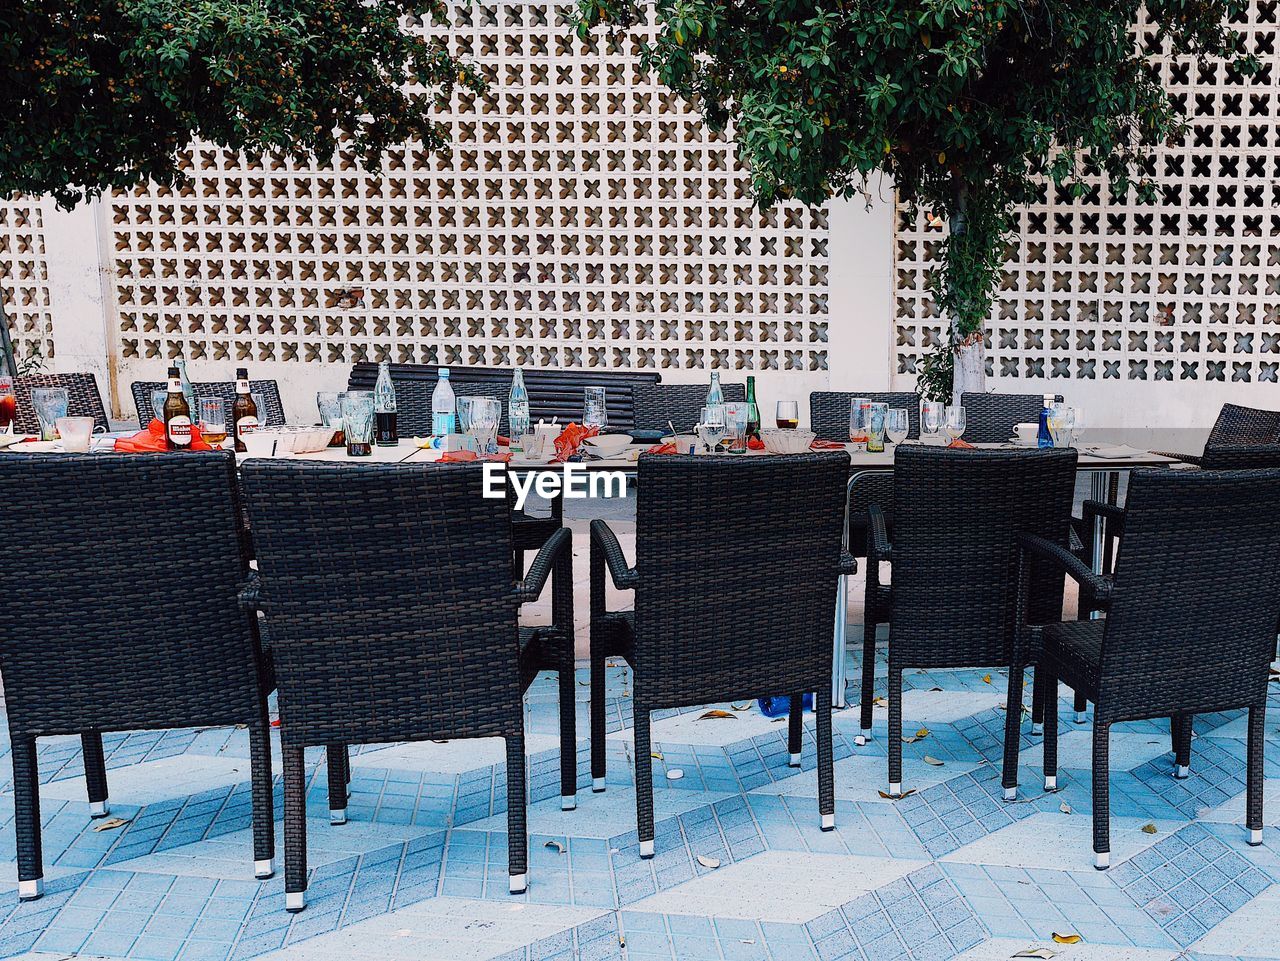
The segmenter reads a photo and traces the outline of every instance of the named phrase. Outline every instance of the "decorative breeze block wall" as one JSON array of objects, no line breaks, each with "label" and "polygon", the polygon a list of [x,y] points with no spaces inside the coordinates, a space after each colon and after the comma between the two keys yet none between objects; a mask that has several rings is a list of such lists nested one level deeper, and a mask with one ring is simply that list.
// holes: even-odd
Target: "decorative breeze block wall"
[{"label": "decorative breeze block wall", "polygon": [[50,300],[49,275],[46,257],[42,204],[38,199],[16,197],[0,203],[0,291],[14,349],[20,360],[33,357],[37,353],[48,363],[54,356],[53,328]]}]

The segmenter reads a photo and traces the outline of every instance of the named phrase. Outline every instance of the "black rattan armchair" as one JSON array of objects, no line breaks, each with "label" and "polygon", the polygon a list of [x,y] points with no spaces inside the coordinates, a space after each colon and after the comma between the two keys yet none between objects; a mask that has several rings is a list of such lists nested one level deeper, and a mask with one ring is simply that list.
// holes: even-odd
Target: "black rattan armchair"
[{"label": "black rattan armchair", "polygon": [[1271,443],[1229,444],[1208,444],[1199,465],[1206,470],[1233,470],[1267,468],[1280,468],[1280,441]]},{"label": "black rattan armchair", "polygon": [[[600,519],[591,524],[591,739],[593,790],[605,790],[604,658],[622,655],[634,670],[632,707],[635,744],[637,819],[641,857],[653,857],[654,835],[650,711],[766,695],[791,695],[790,749],[792,766],[800,766],[801,736],[801,692],[815,691],[819,807],[824,831],[835,827],[831,720],[832,610],[838,575],[856,570],[854,559],[841,551],[841,524],[848,459],[842,452],[779,457],[742,458],[645,454],[639,459],[636,566],[628,566],[612,530]],[[606,568],[618,588],[635,589],[635,612],[608,612],[605,603]]]},{"label": "black rattan armchair", "polygon": [[[0,595],[25,600],[10,606],[0,638],[0,655],[12,749],[20,898],[40,897],[43,878],[36,739],[48,735],[82,734],[91,817],[109,813],[101,732],[244,724],[250,740],[255,874],[270,877],[274,855],[272,781],[266,696],[273,685],[254,622],[236,603],[249,571],[238,527],[240,511],[231,453],[135,455],[14,454],[0,459],[0,497],[6,508],[0,515]],[[33,535],[31,518],[39,517],[39,535]]]},{"label": "black rattan armchair", "polygon": [[[258,412],[259,421],[263,427],[283,426],[286,422],[278,385],[275,380],[250,380],[250,392],[261,395],[265,409]],[[139,421],[139,427],[144,428],[153,418],[152,395],[155,390],[166,390],[166,382],[136,382],[131,383],[131,391]],[[218,382],[193,382],[192,386],[197,400],[208,397],[215,397],[223,399],[228,428],[231,424],[232,408],[236,392],[235,381]],[[194,421],[198,413],[193,410],[191,414]],[[313,422],[319,423],[318,412]]]},{"label": "black rattan armchair", "polygon": [[[966,428],[964,439],[971,443],[1002,443],[1007,441],[1015,434],[1015,424],[1028,422],[1037,423],[1044,401],[1044,394],[982,393],[963,393],[960,401],[966,412]],[[1062,395],[1055,395],[1055,402],[1063,401]]]},{"label": "black rattan armchair", "polygon": [[[632,400],[634,407],[635,429],[669,431],[668,422],[675,426],[677,432],[688,432],[699,422],[709,388],[709,384],[638,384],[632,388]],[[721,383],[725,402],[740,402],[745,400],[745,385],[740,383]]]},{"label": "black rattan armchair", "polygon": [[[1175,740],[1175,775],[1189,776],[1193,715],[1243,708],[1248,710],[1247,781],[1247,826],[1250,844],[1262,844],[1265,725],[1269,666],[1276,651],[1276,625],[1280,615],[1280,469],[1218,472],[1135,471],[1130,480],[1121,542],[1112,579],[1098,577],[1077,559],[1036,537],[1024,538],[1025,569],[1052,566],[1069,574],[1109,612],[1105,619],[1049,624],[1020,632],[1020,657],[1031,658],[1040,646],[1036,681],[1045,687],[1044,773],[1046,790],[1057,789],[1057,683],[1061,679],[1094,702],[1093,803],[1095,865],[1101,870],[1109,865],[1109,728],[1119,721],[1172,717]],[[1017,784],[1018,736],[1016,720],[1011,716],[1006,733],[1005,789]],[[1035,594],[1024,572],[1019,606]]]},{"label": "black rattan armchair", "polygon": [[[547,541],[523,581],[513,578],[511,525],[504,500],[483,498],[480,465],[401,464],[356,466],[336,463],[256,460],[242,467],[261,576],[261,594],[252,600],[267,616],[278,678],[284,770],[286,907],[302,911],[307,887],[304,747],[472,737],[504,737],[507,757],[510,890],[524,892],[527,872],[525,760],[522,695],[542,667],[560,673],[562,806],[571,807],[576,789],[571,554],[570,533],[564,528]],[[519,605],[540,595],[554,568],[553,625],[523,629],[516,623]],[[341,774],[330,761],[330,797]]]},{"label": "black rattan armchair", "polygon": [[918,439],[920,431],[920,397],[916,392],[832,391],[816,391],[810,394],[809,404],[810,426],[819,439],[830,440],[845,443],[849,441],[851,404],[855,398],[866,398],[874,403],[885,403],[891,408],[906,408],[908,412],[909,428],[908,439]]},{"label": "black rattan armchair", "polygon": [[[964,450],[905,445],[895,454],[894,497],[899,519],[890,544],[879,509],[872,507],[867,567],[860,744],[871,736],[877,622],[890,622],[888,677],[888,742],[889,794],[898,795],[902,789],[902,674],[905,668],[947,668],[1005,666],[1013,661],[1019,534],[1033,532],[1066,549],[1077,461],[1075,449],[1020,451]],[[1060,571],[1044,571],[1037,574],[1033,624],[1061,619],[1063,577]],[[892,584],[880,583],[879,561],[891,562]]]},{"label": "black rattan armchair", "polygon": [[1280,444],[1280,411],[1254,408],[1224,403],[1207,439],[1204,454],[1200,455],[1172,452],[1156,452],[1190,463],[1201,465],[1203,458],[1209,455],[1210,449],[1218,447],[1229,447]]},{"label": "black rattan armchair", "polygon": [[17,413],[14,430],[19,433],[33,434],[39,432],[39,421],[31,402],[31,391],[36,388],[51,387],[64,387],[68,393],[67,416],[83,416],[93,418],[95,429],[109,430],[107,414],[94,375],[90,372],[35,374],[24,375],[14,378],[14,391]]}]

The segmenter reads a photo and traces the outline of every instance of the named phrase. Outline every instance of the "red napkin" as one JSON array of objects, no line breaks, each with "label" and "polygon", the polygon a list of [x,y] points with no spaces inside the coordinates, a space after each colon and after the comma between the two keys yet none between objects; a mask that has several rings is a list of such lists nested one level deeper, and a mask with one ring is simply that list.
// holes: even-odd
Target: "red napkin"
[{"label": "red napkin", "polygon": [[810,446],[810,450],[844,450],[844,445],[838,442],[820,439],[815,439]]},{"label": "red napkin", "polygon": [[959,449],[974,449],[974,445],[967,442],[960,438],[954,438],[947,446],[948,448]]},{"label": "red napkin", "polygon": [[648,454],[673,454],[677,453],[677,447],[675,443],[666,443],[650,447],[646,452]]},{"label": "red napkin", "polygon": [[748,440],[748,449],[758,451],[765,450],[765,445],[761,439],[754,437],[750,437]]},{"label": "red napkin", "polygon": [[440,458],[438,462],[447,463],[460,463],[481,460],[495,462],[510,462],[513,456],[510,452],[485,455],[482,457],[473,451],[467,450],[445,452]]},{"label": "red napkin", "polygon": [[585,438],[595,436],[600,432],[598,427],[587,427],[574,423],[570,423],[555,440],[554,444],[557,454],[555,459],[563,463],[578,452],[582,442]]},{"label": "red napkin", "polygon": [[[163,452],[168,450],[164,424],[158,419],[152,419],[147,428],[127,438],[117,438],[113,447],[116,452],[136,453]],[[197,426],[193,424],[191,428],[191,441],[190,450],[205,451],[214,449],[204,440]]]}]

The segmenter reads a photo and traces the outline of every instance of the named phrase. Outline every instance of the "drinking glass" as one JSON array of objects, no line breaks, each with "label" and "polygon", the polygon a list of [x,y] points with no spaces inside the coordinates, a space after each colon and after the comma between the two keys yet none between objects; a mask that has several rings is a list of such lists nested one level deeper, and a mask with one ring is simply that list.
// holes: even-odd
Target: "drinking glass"
[{"label": "drinking glass", "polygon": [[583,427],[597,427],[599,432],[603,433],[608,424],[606,401],[606,389],[602,387],[585,387],[584,392],[584,402]]},{"label": "drinking glass", "polygon": [[218,397],[207,397],[198,399],[197,403],[199,415],[199,428],[204,441],[215,447],[220,445],[226,440],[227,434],[224,401]]},{"label": "drinking glass", "polygon": [[343,425],[348,456],[371,456],[375,416],[374,395],[369,391],[349,391],[344,394],[342,403],[343,417]]},{"label": "drinking glass", "polygon": [[13,386],[13,379],[8,376],[0,376],[0,431],[12,433],[14,423],[16,419],[16,397]]},{"label": "drinking glass", "polygon": [[932,440],[936,438],[943,424],[945,413],[945,408],[943,402],[933,401],[925,401],[922,406],[921,431],[922,435]]},{"label": "drinking glass", "polygon": [[1050,409],[1048,424],[1054,448],[1066,447],[1070,446],[1073,424],[1073,410],[1065,404],[1054,404]]},{"label": "drinking glass", "polygon": [[251,392],[250,396],[254,403],[257,413],[259,426],[262,427],[270,426],[266,408],[264,395],[258,392]]},{"label": "drinking glass", "polygon": [[164,407],[167,397],[167,389],[156,389],[151,391],[151,404],[154,418],[163,422],[164,416]]},{"label": "drinking glass", "polygon": [[946,405],[945,410],[944,432],[953,441],[960,438],[966,429],[966,411],[963,406],[955,405]]},{"label": "drinking glass", "polygon": [[724,405],[714,405],[701,408],[700,421],[697,430],[699,436],[710,452],[714,453],[725,436],[726,430]]},{"label": "drinking glass", "polygon": [[501,414],[501,406],[498,400],[492,397],[476,397],[471,399],[469,433],[475,438],[478,453],[482,455],[498,453],[497,440]]},{"label": "drinking glass", "polygon": [[747,436],[746,432],[748,412],[748,405],[744,402],[732,402],[724,405],[724,414],[726,433],[729,440],[728,451],[736,454],[747,452]]},{"label": "drinking glass", "polygon": [[333,437],[328,446],[333,447],[340,447],[345,446],[345,435],[343,427],[342,402],[345,392],[323,391],[317,393],[317,406],[321,420],[323,426],[335,428]]},{"label": "drinking glass", "polygon": [[471,408],[474,398],[467,396],[457,396],[455,401],[458,424],[458,431],[461,433],[469,433],[471,418]]},{"label": "drinking glass", "polygon": [[868,452],[879,453],[884,451],[888,409],[888,405],[884,403],[870,403],[867,408],[865,416],[867,422],[865,447]]},{"label": "drinking glass", "polygon": [[870,413],[870,399],[858,397],[852,399],[850,407],[849,430],[850,441],[855,450],[866,450]]},{"label": "drinking glass", "polygon": [[88,452],[94,428],[93,417],[65,417],[58,418],[56,425],[57,430],[62,439],[64,452]]},{"label": "drinking glass", "polygon": [[69,397],[67,389],[59,387],[37,388],[32,390],[32,405],[40,425],[40,439],[47,442],[58,438],[56,423],[59,418],[66,417]]},{"label": "drinking glass", "polygon": [[1071,408],[1072,416],[1070,431],[1071,441],[1073,446],[1078,444],[1082,436],[1085,425],[1085,413],[1083,408],[1074,406]]},{"label": "drinking glass", "polygon": [[905,408],[890,408],[887,414],[886,429],[889,440],[894,446],[900,445],[909,436],[909,411]]},{"label": "drinking glass", "polygon": [[550,438],[547,432],[533,431],[524,435],[522,439],[522,451],[525,459],[534,461],[543,459]]},{"label": "drinking glass", "polygon": [[796,429],[799,424],[799,413],[798,402],[794,400],[777,401],[776,408],[776,426],[780,429]]}]

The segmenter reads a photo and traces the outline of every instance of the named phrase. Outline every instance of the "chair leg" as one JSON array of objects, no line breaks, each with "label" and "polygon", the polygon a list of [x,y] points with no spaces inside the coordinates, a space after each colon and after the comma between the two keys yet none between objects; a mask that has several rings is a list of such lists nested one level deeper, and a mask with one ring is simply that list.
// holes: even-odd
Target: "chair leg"
[{"label": "chair leg", "polygon": [[514,894],[524,894],[527,888],[527,865],[528,853],[526,819],[527,792],[524,735],[522,729],[505,738],[507,761],[509,878],[509,893]]},{"label": "chair leg", "polygon": [[347,774],[349,767],[348,749],[346,745],[330,745],[326,748],[330,823],[335,826],[347,823],[347,807],[349,796]]},{"label": "chair leg", "polygon": [[860,746],[864,745],[872,739],[876,649],[876,630],[875,615],[869,611],[865,615],[862,662],[861,669],[861,731],[854,741]]},{"label": "chair leg", "polygon": [[590,744],[592,787],[593,792],[598,793],[606,790],[606,736],[605,695],[606,688],[605,661],[602,651],[602,646],[593,642],[590,658]]},{"label": "chair leg", "polygon": [[887,733],[889,794],[896,797],[902,793],[902,670],[890,662],[888,674],[888,728]]},{"label": "chair leg", "polygon": [[815,708],[819,809],[822,831],[834,830],[835,825],[834,769],[832,723],[832,700],[829,686],[819,685],[815,695]]},{"label": "chair leg", "polygon": [[1039,686],[1043,677],[1042,694],[1045,723],[1043,747],[1044,788],[1046,792],[1057,791],[1058,757],[1058,691],[1059,687],[1055,666],[1045,658],[1036,669],[1036,682]]},{"label": "chair leg", "polygon": [[1249,833],[1248,844],[1256,846],[1263,843],[1264,755],[1266,737],[1265,732],[1266,700],[1249,709],[1247,752],[1247,774],[1246,827]]},{"label": "chair leg", "polygon": [[1174,777],[1178,779],[1187,779],[1190,774],[1192,732],[1193,726],[1193,715],[1175,715],[1171,720],[1171,729],[1172,749],[1175,756],[1175,766]]},{"label": "chair leg", "polygon": [[567,811],[576,809],[577,757],[575,687],[576,683],[572,645],[573,641],[571,632],[563,641],[568,651],[562,651],[557,668],[558,677],[561,778],[561,808]]},{"label": "chair leg", "polygon": [[1025,667],[1015,663],[1010,666],[1006,707],[1005,730],[1002,783],[1005,801],[1016,800],[1018,782],[1018,760],[1021,743],[1021,721]]},{"label": "chair leg", "polygon": [[254,847],[254,874],[256,878],[265,879],[274,876],[274,858],[275,852],[273,778],[268,717],[264,702],[262,706],[260,722],[249,730],[251,775],[252,812]]},{"label": "chair leg", "polygon": [[103,745],[101,732],[92,731],[81,734],[83,759],[91,818],[100,818],[109,814],[108,795],[108,788]]},{"label": "chair leg", "polygon": [[307,886],[306,815],[306,775],[302,747],[282,746],[282,757],[284,801],[285,880],[286,910],[295,913],[303,910],[306,905],[305,894]]},{"label": "chair leg", "polygon": [[633,728],[635,759],[637,823],[640,857],[646,859],[654,857],[654,828],[651,741],[650,736],[650,717],[648,709],[637,703],[633,707]]},{"label": "chair leg", "polygon": [[1074,692],[1074,707],[1075,715],[1074,720],[1076,724],[1085,724],[1087,717],[1087,713],[1088,701],[1084,694],[1078,691]]},{"label": "chair leg", "polygon": [[1098,722],[1095,715],[1093,746],[1093,826],[1095,861],[1095,867],[1099,870],[1106,870],[1109,866],[1110,845],[1109,840],[1109,725]]},{"label": "chair leg", "polygon": [[18,867],[18,891],[20,900],[35,900],[43,895],[42,846],[39,795],[39,781],[35,738],[29,735],[13,738],[11,749],[14,781],[15,826]]},{"label": "chair leg", "polygon": [[803,694],[792,694],[790,698],[788,731],[789,768],[801,768],[801,763],[803,728]]}]

